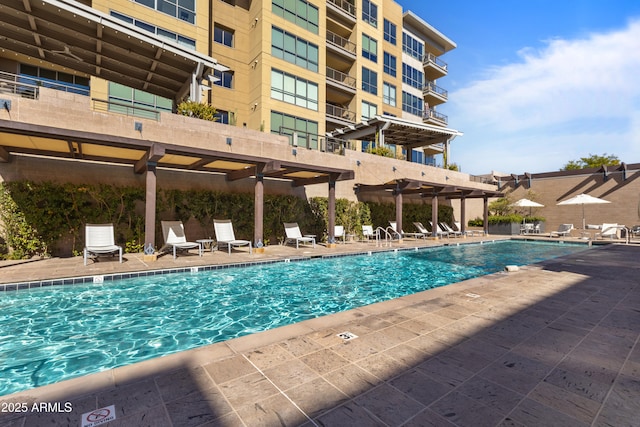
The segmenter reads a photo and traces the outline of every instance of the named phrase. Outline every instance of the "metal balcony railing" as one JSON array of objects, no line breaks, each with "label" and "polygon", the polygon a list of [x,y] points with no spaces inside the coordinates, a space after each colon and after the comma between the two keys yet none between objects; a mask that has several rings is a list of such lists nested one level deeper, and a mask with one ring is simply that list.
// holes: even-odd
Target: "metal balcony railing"
[{"label": "metal balcony railing", "polygon": [[446,125],[448,122],[448,116],[447,116],[432,109],[426,109],[423,114],[423,121],[432,120],[434,120],[442,123]]},{"label": "metal balcony railing", "polygon": [[352,77],[347,74],[334,69],[329,67],[326,68],[327,79],[328,79],[346,86],[355,90],[356,86],[356,78]]},{"label": "metal balcony railing", "polygon": [[346,0],[327,0],[327,3],[330,3],[336,6],[344,11],[355,19],[356,15],[356,9],[355,5],[350,2]]},{"label": "metal balcony railing", "polygon": [[442,88],[438,87],[435,83],[431,82],[429,82],[424,86],[423,91],[423,95],[432,94],[436,94],[445,99],[449,98],[448,97],[448,91]]},{"label": "metal balcony railing", "polygon": [[341,155],[345,155],[345,151],[350,148],[349,141],[337,138],[318,135],[305,132],[299,132],[294,129],[280,126],[278,134],[288,136],[290,145],[325,152]]},{"label": "metal balcony railing", "polygon": [[145,107],[133,105],[130,103],[126,103],[113,100],[104,100],[92,98],[92,108],[96,111],[102,111],[121,114],[129,116],[144,118],[159,121],[160,117],[161,110]]},{"label": "metal balcony railing", "polygon": [[341,36],[336,34],[329,30],[327,30],[326,34],[326,38],[328,42],[334,45],[339,47],[348,52],[355,55],[357,47],[356,44]]},{"label": "metal balcony railing", "polygon": [[35,99],[39,98],[39,88],[48,88],[56,90],[88,96],[90,90],[85,86],[70,84],[66,84],[63,82],[35,77],[22,74],[16,74],[5,72],[0,72],[0,93],[12,93],[26,98]]},{"label": "metal balcony railing", "polygon": [[335,105],[327,103],[326,106],[326,115],[342,119],[351,122],[355,122],[356,117],[356,113],[345,108]]},{"label": "metal balcony railing", "polygon": [[423,61],[423,65],[432,64],[442,69],[446,72],[448,67],[447,63],[441,60],[441,59],[430,53],[428,53],[424,56]]}]

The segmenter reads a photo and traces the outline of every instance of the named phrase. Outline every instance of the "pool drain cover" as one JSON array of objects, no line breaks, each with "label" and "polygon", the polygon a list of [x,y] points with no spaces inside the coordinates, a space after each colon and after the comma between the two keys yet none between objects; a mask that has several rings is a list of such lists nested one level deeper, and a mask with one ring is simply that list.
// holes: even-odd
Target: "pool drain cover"
[{"label": "pool drain cover", "polygon": [[337,336],[346,341],[358,338],[358,336],[350,332],[343,332],[338,334],[337,335]]}]

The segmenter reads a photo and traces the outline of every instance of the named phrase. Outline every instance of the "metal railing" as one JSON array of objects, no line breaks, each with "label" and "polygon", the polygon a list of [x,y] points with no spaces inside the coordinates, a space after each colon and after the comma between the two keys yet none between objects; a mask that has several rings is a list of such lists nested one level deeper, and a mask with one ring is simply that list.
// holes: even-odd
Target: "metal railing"
[{"label": "metal railing", "polygon": [[423,119],[424,121],[431,120],[437,121],[446,125],[448,122],[448,116],[438,112],[436,110],[432,109],[428,108],[430,109],[426,109],[423,113]]},{"label": "metal railing", "polygon": [[129,104],[112,100],[106,100],[91,98],[93,111],[102,111],[143,118],[159,121],[161,111],[144,107]]},{"label": "metal railing", "polygon": [[281,126],[278,131],[279,135],[287,136],[289,139],[289,144],[295,147],[300,147],[330,153],[341,155],[345,155],[345,152],[349,147],[348,141],[339,138],[323,136],[306,132],[301,132],[294,129]]},{"label": "metal railing", "polygon": [[39,95],[39,88],[48,88],[65,92],[88,96],[89,94],[89,89],[83,86],[74,85],[36,77],[5,72],[0,72],[0,93],[10,93],[31,99],[38,99]]},{"label": "metal railing", "polygon": [[424,86],[423,91],[423,95],[426,95],[430,93],[434,93],[444,98],[448,98],[448,91],[442,88],[441,88],[434,83],[433,82],[429,82]]},{"label": "metal railing", "polygon": [[334,5],[341,9],[354,18],[356,18],[356,9],[355,5],[350,2],[346,0],[327,0],[327,3],[333,4]]},{"label": "metal railing", "polygon": [[445,72],[447,72],[448,64],[436,56],[431,53],[427,53],[423,58],[423,65],[432,64],[440,68]]},{"label": "metal railing", "polygon": [[353,77],[347,74],[334,69],[329,67],[326,68],[327,79],[334,81],[350,88],[355,89],[357,80]]},{"label": "metal railing", "polygon": [[357,45],[349,40],[327,29],[326,34],[326,40],[330,43],[338,47],[339,47],[348,52],[355,55],[356,53]]},{"label": "metal railing", "polygon": [[326,106],[326,115],[342,119],[351,122],[355,122],[356,118],[356,113],[345,108],[335,105],[327,103]]}]

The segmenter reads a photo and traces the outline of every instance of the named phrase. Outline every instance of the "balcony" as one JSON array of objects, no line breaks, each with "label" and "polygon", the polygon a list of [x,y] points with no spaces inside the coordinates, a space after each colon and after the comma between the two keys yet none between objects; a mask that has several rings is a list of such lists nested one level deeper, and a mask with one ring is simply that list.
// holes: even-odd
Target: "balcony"
[{"label": "balcony", "polygon": [[345,125],[345,126],[356,122],[356,113],[341,106],[335,105],[336,104],[326,103],[326,117],[327,121],[331,121],[338,124]]},{"label": "balcony", "polygon": [[327,47],[331,49],[334,52],[346,56],[350,59],[354,61],[356,60],[356,56],[357,48],[356,44],[345,38],[327,29],[326,33]]},{"label": "balcony", "polygon": [[356,24],[356,9],[355,5],[351,2],[346,0],[327,0],[327,12],[333,11],[337,13],[341,18],[352,24]]},{"label": "balcony", "polygon": [[427,53],[423,58],[423,65],[425,73],[428,79],[432,80],[446,76],[448,73],[448,67],[447,63],[443,61],[439,58],[431,53]]},{"label": "balcony", "polygon": [[356,94],[356,86],[357,80],[353,77],[347,74],[329,67],[327,67],[326,70],[327,83],[332,85],[332,86],[341,88],[351,93]]},{"label": "balcony", "polygon": [[423,123],[430,124],[446,126],[448,123],[448,116],[438,112],[436,110],[428,108],[424,111],[423,116]]},{"label": "balcony", "polygon": [[428,82],[423,89],[423,94],[425,102],[431,105],[436,105],[441,104],[447,102],[448,96],[448,91],[439,87],[433,82]]}]

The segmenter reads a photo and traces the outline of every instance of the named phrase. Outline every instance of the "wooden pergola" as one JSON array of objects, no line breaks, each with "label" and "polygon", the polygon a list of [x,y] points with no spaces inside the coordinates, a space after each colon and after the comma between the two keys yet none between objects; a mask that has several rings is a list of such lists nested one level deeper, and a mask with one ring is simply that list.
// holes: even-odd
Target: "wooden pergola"
[{"label": "wooden pergola", "polygon": [[145,247],[149,244],[155,247],[157,168],[177,169],[185,172],[196,171],[224,175],[228,182],[244,179],[253,179],[255,183],[254,190],[255,208],[254,241],[263,243],[264,179],[289,180],[294,187],[324,183],[328,183],[328,205],[329,237],[333,237],[333,230],[335,223],[335,185],[337,181],[354,179],[354,171],[311,164],[304,164],[280,160],[165,143],[147,140],[143,140],[4,120],[0,120],[0,162],[11,162],[15,153],[78,160],[130,165],[134,174],[145,174],[146,189],[145,210]]},{"label": "wooden pergola", "polygon": [[[366,192],[375,193],[393,194],[396,210],[396,215],[395,219],[397,226],[397,230],[402,230],[402,205],[404,196],[416,196],[426,198],[431,198],[432,212],[432,224],[438,224],[438,198],[441,197],[448,199],[461,199],[461,216],[460,220],[463,234],[466,230],[466,200],[474,198],[482,198],[484,202],[483,213],[483,227],[485,234],[488,234],[488,199],[492,197],[504,197],[503,193],[497,191],[454,185],[447,185],[445,184],[404,178],[394,180],[386,183],[377,185],[357,184],[354,187],[357,194]],[[436,227],[432,227],[432,237],[437,237],[437,231]]]}]

